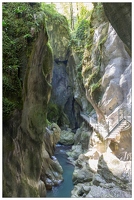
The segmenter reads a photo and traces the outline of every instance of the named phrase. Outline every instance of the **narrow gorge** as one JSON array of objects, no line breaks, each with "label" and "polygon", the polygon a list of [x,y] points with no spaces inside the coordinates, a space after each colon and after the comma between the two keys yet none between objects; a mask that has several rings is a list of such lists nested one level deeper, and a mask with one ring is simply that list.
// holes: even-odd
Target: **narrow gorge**
[{"label": "narrow gorge", "polygon": [[131,45],[131,3],[82,3],[78,2],[74,3],[70,2],[52,3],[37,3],[3,2],[2,4],[3,74],[3,96],[2,100],[3,104],[3,140],[2,144],[3,148],[2,161],[3,161],[2,172],[3,186],[2,184],[3,197],[39,197],[101,198],[132,198],[132,68]]}]

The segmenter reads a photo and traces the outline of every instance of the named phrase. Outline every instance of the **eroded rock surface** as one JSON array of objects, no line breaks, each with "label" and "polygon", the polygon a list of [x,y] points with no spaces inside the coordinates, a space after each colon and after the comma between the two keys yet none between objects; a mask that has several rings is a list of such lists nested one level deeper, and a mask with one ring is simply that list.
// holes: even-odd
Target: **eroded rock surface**
[{"label": "eroded rock surface", "polygon": [[108,18],[110,22],[122,40],[127,46],[130,50],[131,52],[131,23],[132,19],[131,14],[131,3],[103,3],[104,8],[106,15]]},{"label": "eroded rock surface", "polygon": [[[99,95],[101,95],[101,99],[97,104],[103,113],[106,121],[105,124],[109,122],[109,127],[103,125],[105,132],[101,131],[102,124],[97,123],[95,115],[86,113],[85,116],[92,117],[93,119],[100,128],[96,129],[92,124],[93,130],[90,136],[88,148],[87,152],[80,154],[78,158],[75,162],[75,169],[73,174],[74,188],[72,191],[72,197],[105,198],[130,198],[132,195],[132,177],[131,154],[132,150],[131,141],[131,87],[131,59],[123,43],[111,25],[106,20],[102,14],[102,21],[100,25],[93,18],[92,24],[95,28],[93,38],[92,48],[90,50],[86,49],[84,54],[82,74],[84,86],[89,89],[88,91],[91,98],[91,94],[95,101],[99,100]],[[104,135],[106,136],[111,129],[117,124],[123,116],[128,121],[123,128],[118,130],[115,137],[107,138],[100,136]],[[93,85],[92,81],[98,86],[99,90],[93,91]],[[86,173],[89,178],[88,174],[93,174],[87,182],[85,175]],[[99,81],[101,82],[101,86],[99,88]],[[71,148],[75,150],[75,146]],[[70,157],[74,155],[70,153]],[[121,112],[118,114],[118,109]],[[100,68],[97,68],[99,64]],[[102,79],[98,78],[102,77]]]}]

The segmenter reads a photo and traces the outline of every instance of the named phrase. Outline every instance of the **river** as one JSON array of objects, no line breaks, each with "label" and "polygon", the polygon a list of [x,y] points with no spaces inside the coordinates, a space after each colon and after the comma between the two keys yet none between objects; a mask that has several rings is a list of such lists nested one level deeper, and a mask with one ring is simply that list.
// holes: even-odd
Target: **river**
[{"label": "river", "polygon": [[54,156],[55,156],[58,160],[63,169],[63,179],[64,179],[59,185],[52,188],[52,190],[48,190],[47,192],[47,196],[46,196],[47,198],[52,197],[71,197],[71,190],[73,190],[73,188],[72,175],[74,170],[74,166],[68,162],[66,152],[67,151],[71,148],[71,146],[57,145],[56,144],[56,148]]}]

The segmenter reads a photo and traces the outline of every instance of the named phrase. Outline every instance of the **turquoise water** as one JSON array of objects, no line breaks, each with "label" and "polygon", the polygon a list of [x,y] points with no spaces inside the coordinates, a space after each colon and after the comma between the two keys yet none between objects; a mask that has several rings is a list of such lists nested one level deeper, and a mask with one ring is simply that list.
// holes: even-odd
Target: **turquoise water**
[{"label": "turquoise water", "polygon": [[68,163],[66,152],[68,150],[72,147],[69,146],[59,145],[56,147],[55,155],[54,155],[58,160],[63,169],[63,178],[64,178],[63,182],[59,183],[61,184],[55,187],[53,187],[51,191],[47,191],[47,196],[46,196],[47,198],[52,197],[50,198],[55,197],[55,198],[58,197],[71,197],[71,190],[73,190],[73,188],[72,175],[74,170],[74,166]]}]

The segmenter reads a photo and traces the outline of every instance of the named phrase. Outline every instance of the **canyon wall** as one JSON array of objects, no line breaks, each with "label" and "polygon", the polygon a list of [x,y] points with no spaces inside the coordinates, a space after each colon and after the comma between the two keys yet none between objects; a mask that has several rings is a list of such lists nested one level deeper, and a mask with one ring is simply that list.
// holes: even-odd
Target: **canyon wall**
[{"label": "canyon wall", "polygon": [[[53,56],[51,47],[48,41],[48,37],[45,25],[45,16],[35,5],[24,4],[10,4],[4,4],[6,10],[14,6],[11,12],[12,16],[12,20],[14,19],[16,23],[15,24],[18,29],[17,23],[21,23],[26,19],[32,21],[34,28],[29,25],[29,32],[32,28],[32,35],[24,35],[23,29],[18,30],[16,37],[20,43],[23,38],[26,46],[23,50],[23,58],[26,58],[25,64],[18,59],[20,66],[16,66],[15,71],[12,66],[9,72],[8,66],[8,62],[11,64],[15,60],[11,60],[11,56],[4,58],[4,74],[6,82],[4,82],[4,111],[3,134],[3,197],[35,197],[46,196],[46,189],[51,189],[52,185],[56,185],[63,180],[62,174],[63,172],[62,168],[57,160],[53,158],[54,151],[56,143],[60,140],[60,128],[54,123],[47,128],[47,106],[50,98],[53,63]],[[14,89],[16,86],[15,78],[20,84],[19,69],[24,72],[22,81],[23,85],[22,92],[22,106],[10,107],[9,106],[16,103],[17,95],[11,96],[11,91],[7,93],[9,86]],[[23,10],[22,14],[17,16],[12,12],[18,6]],[[11,33],[4,29],[4,37],[11,38]],[[37,30],[36,29],[37,20],[41,28]],[[34,14],[32,16],[33,6],[35,6]],[[32,19],[27,17],[29,17],[30,8]],[[3,19],[9,20],[5,10],[6,17]],[[12,82],[9,80],[12,72]],[[4,56],[6,53],[6,49],[4,49]],[[18,90],[19,95],[21,96],[20,90]],[[20,59],[22,54],[20,50]],[[10,43],[6,43],[6,45],[10,45]],[[17,58],[14,55],[13,59]],[[19,56],[18,52],[17,56]]]},{"label": "canyon wall", "polygon": [[[56,143],[59,141],[65,142],[64,137],[60,139],[61,129],[66,137],[71,137],[72,150],[68,152],[69,158],[75,165],[73,176],[74,189],[72,192],[72,197],[89,197],[93,198],[98,197],[131,197],[131,152],[132,154],[131,133],[131,96],[132,86],[131,73],[130,40],[127,40],[130,32],[125,36],[120,36],[120,30],[118,30],[118,23],[112,21],[111,16],[107,11],[109,8],[104,5],[105,14],[101,3],[94,4],[93,12],[86,16],[84,23],[81,23],[76,31],[75,36],[71,37],[66,18],[60,15],[54,16],[46,11],[41,10],[36,3],[20,4],[8,4],[4,3],[3,6],[4,19],[3,24],[4,55],[3,74],[3,143],[3,197],[42,197],[46,196],[46,189],[50,189],[63,180],[62,176],[63,170],[56,158],[53,156]],[[91,117],[95,120],[96,124],[100,126],[109,125],[105,127],[111,129],[118,121],[122,116],[127,118],[127,124],[114,139],[101,137],[106,132],[98,131],[81,116]],[[28,22],[25,28],[23,24],[23,20]],[[9,18],[14,19],[15,23],[9,22]],[[126,47],[123,42],[126,39]],[[8,8],[11,12],[6,12]],[[12,17],[7,14],[11,13]]]},{"label": "canyon wall", "polygon": [[[96,112],[90,112],[82,110],[85,117],[92,118],[99,127],[98,129],[90,123],[90,127],[94,128],[90,132],[90,136],[87,151],[83,153],[81,146],[83,142],[81,136],[79,142],[77,142],[77,136],[74,142],[75,144],[71,151],[67,153],[75,160],[75,169],[73,175],[74,188],[72,192],[72,197],[82,197],[97,198],[99,197],[104,198],[111,197],[115,198],[120,197],[131,197],[131,192],[132,172],[131,163],[132,145],[131,141],[132,137],[131,126],[131,93],[132,89],[131,68],[131,59],[130,54],[112,26],[108,21],[105,15],[102,4],[98,5],[95,5],[91,18],[90,28],[90,32],[89,36],[86,40],[86,46],[84,53],[82,68],[82,76],[87,98]],[[110,130],[116,125],[118,124],[118,119],[124,117],[128,120],[126,127],[122,128],[116,137],[110,138],[110,136],[106,138],[105,134],[108,134],[106,124]],[[76,158],[76,149],[80,149],[79,153]],[[78,128],[76,135],[78,135],[80,130]],[[101,126],[106,128],[101,130]]]}]

